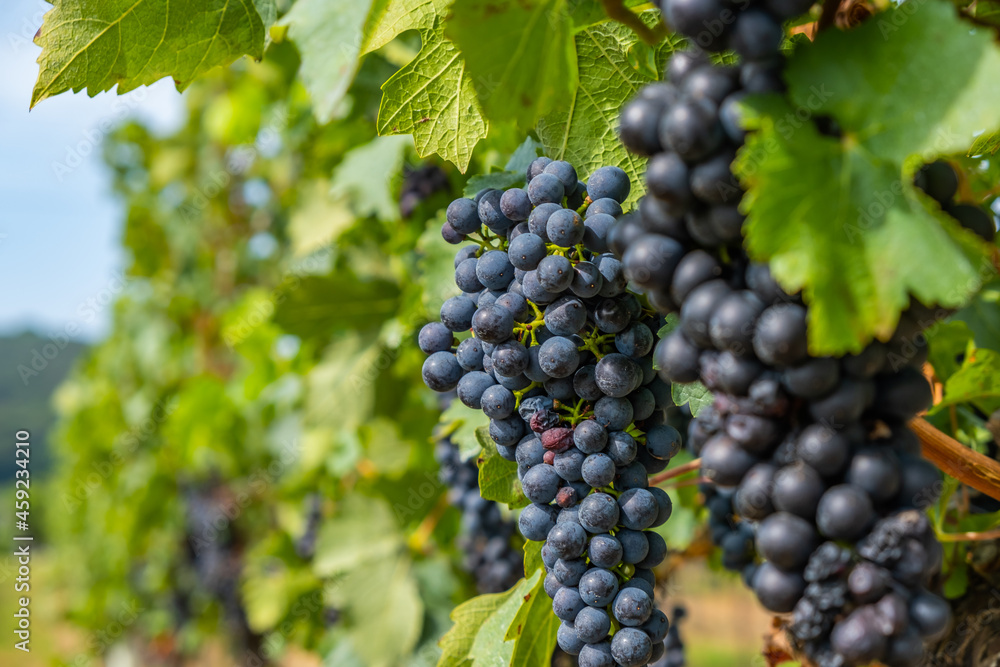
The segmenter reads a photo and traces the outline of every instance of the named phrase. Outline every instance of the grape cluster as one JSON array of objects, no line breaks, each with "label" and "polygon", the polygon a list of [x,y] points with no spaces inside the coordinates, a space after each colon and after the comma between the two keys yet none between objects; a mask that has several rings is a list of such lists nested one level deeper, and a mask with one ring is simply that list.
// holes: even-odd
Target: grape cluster
[{"label": "grape cluster", "polygon": [[399,201],[399,208],[402,218],[409,218],[420,204],[431,197],[436,193],[449,190],[450,185],[447,174],[437,165],[427,165],[417,168],[407,168],[404,175]]},{"label": "grape cluster", "polygon": [[[455,389],[461,402],[490,416],[489,432],[501,457],[517,463],[522,488],[530,503],[520,513],[518,523],[524,538],[545,543],[540,551],[547,573],[544,585],[559,619],[558,644],[566,653],[577,655],[580,667],[638,667],[661,658],[670,622],[654,605],[654,568],[666,557],[663,537],[648,530],[666,522],[673,507],[662,489],[648,488],[648,475],[662,471],[681,446],[680,432],[667,424],[665,410],[671,404],[669,386],[653,371],[652,352],[663,319],[627,290],[621,262],[608,252],[607,237],[631,188],[625,172],[615,167],[598,168],[584,185],[570,164],[538,157],[527,169],[525,188],[483,191],[474,199],[458,199],[449,206],[441,234],[452,243],[474,240],[457,251],[454,279],[463,294],[448,300],[441,308],[441,321],[428,324],[419,333],[419,345],[428,356],[423,368],[424,382],[437,392]],[[455,339],[471,328],[473,336]]]},{"label": "grape cluster", "polygon": [[448,439],[437,441],[434,454],[440,466],[439,479],[449,487],[448,495],[449,503],[462,511],[461,531],[456,544],[464,555],[463,568],[475,578],[477,589],[481,594],[502,592],[513,586],[523,575],[522,551],[514,543],[514,524],[503,517],[497,504],[482,498],[479,491],[477,466],[473,460],[463,461],[457,446]]},{"label": "grape cluster", "polygon": [[[702,457],[702,473],[715,488],[705,488],[713,535],[728,567],[741,572],[764,606],[775,613],[794,613],[789,631],[820,667],[866,664],[877,659],[892,667],[917,665],[922,641],[941,636],[949,622],[948,605],[926,589],[940,569],[942,549],[918,511],[935,500],[939,484],[938,471],[920,456],[920,444],[905,423],[931,404],[930,386],[921,373],[927,350],[921,331],[941,316],[915,301],[903,315],[893,336],[842,358],[811,356],[807,345],[808,306],[777,284],[766,265],[751,263],[742,247],[742,216],[736,208],[743,194],[729,167],[743,136],[733,107],[759,76],[772,77],[764,88],[781,89],[777,70],[764,74],[750,60],[737,67],[711,66],[698,54],[680,53],[668,65],[668,82],[647,86],[623,112],[620,122],[622,141],[635,152],[651,156],[646,176],[648,194],[640,201],[638,215],[624,216],[608,238],[612,249],[621,255],[627,280],[643,289],[658,311],[679,313],[678,324],[655,348],[656,365],[665,381],[682,383],[699,380],[715,393],[714,404],[704,409],[688,429],[688,446]],[[834,131],[828,119],[813,119],[821,131]],[[922,177],[931,189],[937,180],[925,172]]]},{"label": "grape cluster", "polygon": [[954,199],[958,190],[958,175],[949,163],[943,161],[935,161],[922,167],[915,176],[915,185],[938,203],[944,211],[957,220],[961,226],[973,232],[988,242],[993,242],[996,234],[996,226],[993,219],[974,203],[956,203]]},{"label": "grape cluster", "polygon": [[686,609],[682,606],[678,605],[673,608],[673,616],[667,636],[664,642],[665,652],[659,661],[651,665],[651,667],[683,667],[687,664],[684,645],[679,630],[680,622],[686,615]]},{"label": "grape cluster", "polygon": [[667,22],[674,31],[688,38],[693,45],[710,52],[729,50],[735,51],[745,61],[765,62],[777,54],[784,37],[783,22],[806,12],[814,4],[814,0],[748,0],[744,2],[733,2],[729,0],[655,0]]}]

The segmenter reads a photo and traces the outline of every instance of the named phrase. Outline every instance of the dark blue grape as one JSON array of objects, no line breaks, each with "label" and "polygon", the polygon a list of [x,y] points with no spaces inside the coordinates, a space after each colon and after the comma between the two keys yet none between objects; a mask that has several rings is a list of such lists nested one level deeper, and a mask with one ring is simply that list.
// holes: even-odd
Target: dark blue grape
[{"label": "dark blue grape", "polygon": [[596,422],[592,420],[586,420],[579,423],[574,430],[574,443],[583,453],[593,454],[601,452],[604,448],[607,442],[608,437],[606,429]]},{"label": "dark blue grape", "polygon": [[[555,595],[552,603],[553,611],[557,617],[564,621],[571,622],[575,619],[580,611],[586,607],[577,589],[563,582],[563,587]],[[558,573],[554,570],[558,579]]]},{"label": "dark blue grape", "polygon": [[425,384],[434,391],[443,392],[455,389],[464,373],[453,353],[446,351],[432,353],[425,361],[422,368],[422,374]]},{"label": "dark blue grape", "polygon": [[477,310],[475,302],[470,298],[463,296],[453,297],[444,302],[440,310],[440,320],[450,331],[455,332],[468,331],[472,326],[473,317]]},{"label": "dark blue grape", "polygon": [[[584,232],[582,241],[585,247],[595,253],[606,253],[610,251],[608,240],[608,235],[618,222],[609,214],[594,214],[587,216],[584,222]],[[600,201],[613,201],[604,199]]]},{"label": "dark blue grape", "polygon": [[611,353],[603,357],[597,364],[595,378],[600,389],[608,396],[622,398],[641,385],[642,375],[641,369],[635,361],[624,355],[617,353]]},{"label": "dark blue grape", "polygon": [[510,338],[513,332],[514,320],[509,310],[494,305],[476,310],[471,322],[471,326],[476,336],[482,340],[491,343],[500,343]]},{"label": "dark blue grape", "polygon": [[595,453],[587,456],[582,465],[581,472],[584,481],[595,488],[606,487],[610,485],[614,480],[616,469],[614,462],[605,454]]},{"label": "dark blue grape", "polygon": [[558,293],[568,289],[574,278],[573,268],[569,260],[559,255],[550,255],[541,260],[538,265],[536,273],[539,282],[544,289],[554,293]]},{"label": "dark blue grape", "polygon": [[644,357],[649,354],[652,350],[654,342],[654,336],[649,327],[640,322],[635,322],[623,331],[617,333],[615,337],[615,345],[617,350],[624,355],[637,358]]},{"label": "dark blue grape", "polygon": [[552,213],[548,219],[546,226],[546,233],[551,242],[561,247],[569,248],[583,241],[586,227],[578,214],[573,209],[562,209]]},{"label": "dark blue grape", "polygon": [[514,447],[522,437],[525,429],[523,420],[515,414],[501,419],[491,419],[489,427],[489,434],[496,444],[499,453],[507,460],[514,461],[516,451]]},{"label": "dark blue grape", "polygon": [[644,533],[648,543],[648,552],[645,558],[636,564],[638,566],[651,569],[656,567],[662,563],[667,554],[667,546],[663,537],[652,531],[648,531]]},{"label": "dark blue grape", "polygon": [[[587,536],[585,530],[580,524],[568,521],[559,523],[549,531],[546,541],[551,549],[560,559],[573,559],[578,558],[584,553],[587,542]],[[532,469],[529,473],[547,466],[543,465]]]},{"label": "dark blue grape", "polygon": [[418,335],[418,345],[425,354],[431,354],[435,352],[446,351],[451,349],[454,338],[452,332],[439,322],[432,322],[423,326]]},{"label": "dark blue grape", "polygon": [[623,548],[621,543],[617,538],[610,535],[595,535],[591,540],[588,546],[588,556],[592,564],[596,567],[611,569],[615,567],[622,562],[623,552]]},{"label": "dark blue grape", "polygon": [[569,378],[579,366],[579,354],[576,344],[568,338],[556,336],[542,343],[539,350],[539,365],[546,374],[554,378]]},{"label": "dark blue grape", "polygon": [[467,338],[460,343],[456,350],[456,358],[464,370],[471,371],[475,371],[482,370],[484,353],[480,341],[474,338]]},{"label": "dark blue grape", "polygon": [[557,642],[559,647],[566,653],[570,655],[578,655],[586,645],[577,635],[572,623],[563,620],[557,632]]},{"label": "dark blue grape", "polygon": [[624,292],[627,282],[622,262],[610,255],[602,255],[594,262],[602,277],[602,284],[599,292],[600,296],[607,297],[614,297]]},{"label": "dark blue grape", "polygon": [[645,443],[647,450],[652,457],[664,460],[668,460],[674,457],[679,451],[682,444],[680,433],[673,427],[665,424],[656,426],[647,430]]},{"label": "dark blue grape", "polygon": [[480,371],[471,371],[464,375],[459,381],[457,387],[457,394],[460,401],[468,407],[475,409],[480,409],[482,402],[482,397],[485,391],[489,388],[496,385],[495,379],[487,373]]},{"label": "dark blue grape", "polygon": [[657,527],[663,525],[670,517],[672,513],[672,502],[668,494],[664,490],[657,487],[652,487],[649,490],[656,500],[658,508],[658,513],[657,518],[652,527]]},{"label": "dark blue grape", "polygon": [[535,177],[528,183],[527,192],[532,204],[536,206],[548,203],[561,204],[565,194],[565,187],[558,177],[551,174],[541,173]]},{"label": "dark blue grape", "polygon": [[482,285],[491,290],[504,290],[514,278],[514,268],[506,252],[497,250],[490,250],[479,257],[476,267],[476,275]]},{"label": "dark blue grape", "polygon": [[[547,464],[533,466],[524,476],[522,480],[522,488],[527,498],[534,503],[545,504],[550,503],[555,497],[561,485],[559,477],[552,466]],[[577,557],[578,555],[569,555],[558,552],[560,557]]]},{"label": "dark blue grape", "polygon": [[605,607],[613,601],[618,591],[618,584],[617,579],[613,573],[606,569],[598,568],[591,568],[581,577],[578,589],[582,598],[587,605],[594,607]]},{"label": "dark blue grape", "polygon": [[610,642],[606,641],[597,643],[584,645],[579,654],[578,662],[580,667],[616,667],[616,663],[614,658],[611,653]]},{"label": "dark blue grape", "polygon": [[538,276],[538,270],[526,272],[522,284],[522,289],[524,297],[538,305],[544,305],[550,303],[556,299],[559,295],[546,289],[541,283]]},{"label": "dark blue grape", "polygon": [[552,333],[558,336],[570,336],[577,333],[585,326],[587,319],[587,309],[579,299],[571,297],[562,297],[551,304],[544,310],[544,320],[546,328]]},{"label": "dark blue grape", "polygon": [[619,518],[619,511],[618,504],[612,496],[604,493],[595,493],[586,497],[581,503],[579,509],[579,515],[580,525],[591,533],[602,533],[607,532],[615,527]]},{"label": "dark blue grape", "polygon": [[563,209],[558,203],[544,203],[536,207],[530,214],[528,219],[529,231],[538,236],[545,242],[550,242],[546,232],[548,219],[553,213]]},{"label": "dark blue grape", "polygon": [[449,244],[456,245],[460,244],[466,240],[466,236],[461,234],[454,229],[450,223],[446,222],[442,224],[441,231],[442,238]]},{"label": "dark blue grape", "polygon": [[634,627],[642,625],[649,617],[653,608],[652,600],[645,592],[637,588],[623,588],[616,597],[613,603],[613,612],[615,617],[623,626]]},{"label": "dark blue grape", "polygon": [[605,610],[586,605],[583,609],[579,610],[574,620],[574,625],[580,639],[589,644],[595,644],[605,639],[611,627],[610,618]]},{"label": "dark blue grape", "polygon": [[608,433],[608,441],[605,452],[618,466],[627,466],[635,459],[637,451],[637,445],[635,439],[630,435],[623,431],[614,431]]},{"label": "dark blue grape", "polygon": [[563,161],[553,161],[546,165],[543,172],[547,174],[551,174],[557,177],[562,183],[568,192],[577,185],[578,181],[576,170],[570,163]]},{"label": "dark blue grape", "polygon": [[514,267],[527,271],[535,269],[540,261],[548,255],[544,240],[536,234],[529,232],[520,235],[511,242],[508,248],[509,258]]},{"label": "dark blue grape", "polygon": [[610,431],[623,431],[633,422],[633,410],[632,405],[627,399],[604,396],[594,403],[594,415],[593,419]]},{"label": "dark blue grape", "polygon": [[573,388],[575,393],[581,398],[588,401],[595,401],[605,396],[596,383],[596,364],[588,364],[579,368],[575,373],[573,379]]},{"label": "dark blue grape", "polygon": [[556,453],[553,465],[562,479],[571,482],[579,481],[583,479],[581,469],[583,463],[586,455],[575,447],[572,447],[564,452]]},{"label": "dark blue grape", "polygon": [[577,558],[575,559],[558,559],[552,569],[561,583],[565,586],[575,587],[584,573],[589,569],[585,558]]},{"label": "dark blue grape", "polygon": [[526,540],[541,541],[545,539],[549,532],[556,524],[556,509],[552,506],[545,504],[537,504],[533,503],[522,509],[518,521],[519,530]]},{"label": "dark blue grape", "polygon": [[525,346],[516,340],[511,339],[498,344],[492,354],[493,365],[496,373],[509,377],[517,376],[525,371],[529,364],[529,355]]},{"label": "dark blue grape", "polygon": [[621,514],[621,522],[628,528],[634,530],[643,530],[651,526],[656,519],[658,511],[658,506],[655,499],[648,490],[640,488],[634,488],[626,491],[619,497],[619,503]]},{"label": "dark blue grape", "polygon": [[477,202],[463,198],[455,200],[449,204],[446,213],[447,222],[451,224],[455,231],[461,234],[471,234],[480,231],[482,224],[479,218]]},{"label": "dark blue grape", "polygon": [[511,391],[500,385],[495,384],[486,388],[483,393],[481,399],[481,406],[484,413],[492,419],[504,419],[510,416],[513,412],[515,408],[515,397]]},{"label": "dark blue grape", "polygon": [[647,664],[652,654],[652,643],[648,635],[639,629],[630,627],[622,627],[612,638],[611,647],[612,657],[623,667],[640,667]]},{"label": "dark blue grape", "polygon": [[488,190],[480,200],[478,206],[478,214],[481,221],[492,231],[498,234],[505,234],[515,223],[504,215],[500,206],[501,192],[497,190]]},{"label": "dark blue grape", "polygon": [[499,201],[502,214],[509,219],[516,222],[526,221],[532,210],[532,204],[526,191],[520,188],[511,188],[503,193]]},{"label": "dark blue grape", "polygon": [[641,562],[647,557],[649,547],[648,540],[645,533],[639,530],[625,529],[619,529],[616,535],[622,546],[623,552],[622,559],[624,563],[635,564]]},{"label": "dark blue grape", "polygon": [[542,156],[535,159],[529,165],[526,172],[526,181],[530,182],[534,177],[543,172],[546,166],[552,162],[550,158]]},{"label": "dark blue grape", "polygon": [[621,168],[613,166],[606,166],[598,169],[592,174],[587,182],[587,190],[592,201],[604,198],[609,198],[619,203],[623,203],[627,198],[631,189],[630,181],[627,175]]}]

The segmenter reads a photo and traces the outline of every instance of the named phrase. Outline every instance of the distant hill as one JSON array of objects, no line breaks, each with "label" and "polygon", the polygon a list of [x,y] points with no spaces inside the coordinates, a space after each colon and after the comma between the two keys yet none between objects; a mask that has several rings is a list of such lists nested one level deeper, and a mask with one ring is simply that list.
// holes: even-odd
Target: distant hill
[{"label": "distant hill", "polygon": [[42,473],[50,467],[51,461],[49,438],[56,416],[51,403],[53,393],[70,371],[76,359],[87,348],[84,344],[62,341],[64,348],[45,338],[27,332],[11,337],[0,337],[0,450],[0,481],[12,480],[15,468],[13,454],[15,434],[19,429],[27,429],[31,434],[31,470],[33,474]]}]

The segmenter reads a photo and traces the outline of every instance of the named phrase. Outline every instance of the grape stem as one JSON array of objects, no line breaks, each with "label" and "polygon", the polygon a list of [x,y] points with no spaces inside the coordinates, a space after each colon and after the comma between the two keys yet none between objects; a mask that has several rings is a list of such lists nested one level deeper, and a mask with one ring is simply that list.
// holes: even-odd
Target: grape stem
[{"label": "grape stem", "polygon": [[945,473],[995,499],[1000,500],[1000,463],[967,447],[939,430],[922,418],[918,417],[910,421],[908,425],[921,440],[923,456]]},{"label": "grape stem", "polygon": [[938,540],[942,542],[981,541],[992,540],[1000,538],[1000,528],[988,531],[982,532],[941,533],[937,533]]},{"label": "grape stem", "polygon": [[701,467],[701,459],[699,458],[682,465],[654,476],[649,479],[650,485],[657,486],[663,482],[680,476],[696,470]]},{"label": "grape stem", "polygon": [[669,34],[669,29],[661,17],[658,23],[652,28],[646,25],[639,16],[630,11],[624,4],[623,0],[600,0],[606,15],[616,21],[625,25],[630,28],[648,45],[655,46]]}]

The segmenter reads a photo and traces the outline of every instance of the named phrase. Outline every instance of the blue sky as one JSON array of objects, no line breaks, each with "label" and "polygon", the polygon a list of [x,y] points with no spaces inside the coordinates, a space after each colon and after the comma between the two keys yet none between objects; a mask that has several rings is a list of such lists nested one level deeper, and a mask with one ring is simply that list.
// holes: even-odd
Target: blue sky
[{"label": "blue sky", "polygon": [[110,192],[110,178],[100,161],[100,140],[107,128],[126,117],[140,117],[157,131],[167,132],[184,122],[183,100],[168,79],[119,97],[110,91],[91,98],[84,93],[66,93],[43,101],[29,113],[28,108],[37,69],[36,59],[40,49],[30,41],[50,5],[39,0],[7,0],[0,4],[0,69],[4,74],[0,94],[0,285],[5,287],[0,298],[0,336],[30,328],[44,336],[69,330],[84,340],[95,340],[108,330],[110,309],[104,304],[121,289],[117,278],[123,262],[119,244],[123,208]]}]

